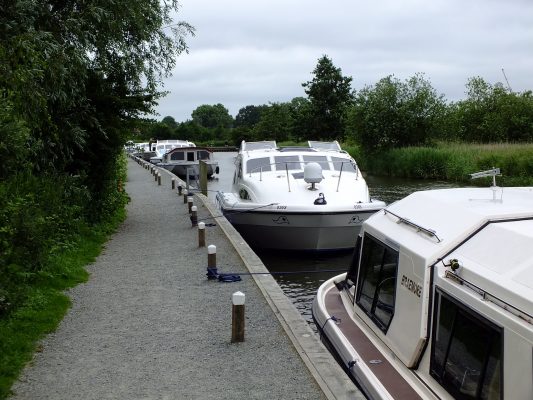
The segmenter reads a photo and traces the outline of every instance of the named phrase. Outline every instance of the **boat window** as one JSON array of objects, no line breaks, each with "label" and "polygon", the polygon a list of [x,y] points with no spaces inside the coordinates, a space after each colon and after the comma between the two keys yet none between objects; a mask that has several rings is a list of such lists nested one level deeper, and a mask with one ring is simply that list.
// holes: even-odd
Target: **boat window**
[{"label": "boat window", "polygon": [[253,173],[263,171],[263,172],[267,171],[271,171],[270,158],[268,157],[261,157],[263,158],[259,158],[249,159],[246,164],[246,171],[249,173]]},{"label": "boat window", "polygon": [[435,303],[432,345],[430,368],[431,375],[456,399],[485,399],[490,400],[502,398],[503,389],[501,355],[502,357],[502,330],[481,316],[437,289],[435,296]]},{"label": "boat window", "polygon": [[275,167],[277,171],[292,170],[298,170],[302,169],[301,164],[297,155],[292,155],[290,156],[275,156],[274,159],[275,163]]},{"label": "boat window", "polygon": [[350,159],[337,157],[331,157],[333,163],[333,167],[335,171],[340,171],[342,166],[342,172],[356,172],[356,169],[354,164]]},{"label": "boat window", "polygon": [[328,170],[330,169],[328,161],[326,156],[316,156],[304,155],[303,158],[304,163],[315,162],[319,164],[321,166],[322,170]]},{"label": "boat window", "polygon": [[175,152],[171,154],[171,160],[179,161],[184,160],[184,153],[182,152]]},{"label": "boat window", "polygon": [[195,161],[194,155],[195,157],[195,152],[187,152],[187,161]]},{"label": "boat window", "polygon": [[197,159],[200,160],[207,160],[209,159],[209,155],[208,151],[202,150],[197,152]]},{"label": "boat window", "polygon": [[386,332],[394,314],[396,282],[399,253],[395,250],[367,234],[365,234],[362,247],[358,281],[357,300],[356,302],[360,307],[384,333]]}]

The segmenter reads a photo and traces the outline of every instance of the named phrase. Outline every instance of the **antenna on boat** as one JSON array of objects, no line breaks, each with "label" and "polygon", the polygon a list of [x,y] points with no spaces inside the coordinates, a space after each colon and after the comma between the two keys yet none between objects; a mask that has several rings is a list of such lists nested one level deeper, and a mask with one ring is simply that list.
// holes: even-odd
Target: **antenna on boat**
[{"label": "antenna on boat", "polygon": [[[492,190],[493,194],[493,201],[497,201],[496,196],[496,191],[502,189],[496,185],[496,176],[501,176],[500,168],[492,168],[492,169],[475,173],[470,174],[471,179],[476,179],[484,177],[492,177],[492,186],[489,188]],[[502,201],[501,197],[500,199],[500,203]]]}]

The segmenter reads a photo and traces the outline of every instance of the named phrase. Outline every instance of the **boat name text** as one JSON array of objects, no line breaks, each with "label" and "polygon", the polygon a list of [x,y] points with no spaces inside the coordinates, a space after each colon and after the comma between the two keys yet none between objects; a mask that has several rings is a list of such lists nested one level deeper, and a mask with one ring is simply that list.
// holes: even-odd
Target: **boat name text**
[{"label": "boat name text", "polygon": [[287,209],[287,206],[281,205],[279,205],[278,204],[277,209]]},{"label": "boat name text", "polygon": [[408,290],[420,298],[421,294],[421,285],[417,283],[409,278],[407,276],[403,275],[401,281],[401,285],[405,287]]}]

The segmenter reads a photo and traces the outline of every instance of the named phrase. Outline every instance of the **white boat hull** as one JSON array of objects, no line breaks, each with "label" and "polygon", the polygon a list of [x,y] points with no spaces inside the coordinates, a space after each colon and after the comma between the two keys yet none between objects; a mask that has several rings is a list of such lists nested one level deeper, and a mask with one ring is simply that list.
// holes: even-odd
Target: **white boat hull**
[{"label": "white boat hull", "polygon": [[355,211],[332,213],[291,213],[269,212],[234,210],[222,207],[223,214],[234,226],[248,243],[255,248],[312,251],[328,251],[353,249],[362,224],[364,220],[378,210]]}]

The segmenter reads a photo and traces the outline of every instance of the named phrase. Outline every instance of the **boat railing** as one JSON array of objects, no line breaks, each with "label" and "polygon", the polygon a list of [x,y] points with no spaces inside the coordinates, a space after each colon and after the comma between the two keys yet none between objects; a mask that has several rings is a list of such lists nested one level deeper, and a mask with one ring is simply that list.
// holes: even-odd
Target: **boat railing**
[{"label": "boat railing", "polygon": [[436,238],[439,243],[442,241],[436,233],[436,231],[431,229],[425,228],[420,225],[413,222],[407,218],[402,217],[396,214],[385,208],[383,210],[385,214],[390,214],[397,218],[398,218],[398,223],[403,223],[407,225],[415,228],[419,231],[429,236]]},{"label": "boat railing", "polygon": [[[288,161],[284,162],[277,162],[267,163],[247,171],[249,177],[252,177],[252,173],[259,173],[259,181],[262,182],[262,175],[264,167],[269,167],[268,172],[278,171],[281,169],[273,168],[280,165],[284,166],[287,177],[288,190],[291,191],[290,187],[289,174],[288,170],[304,170],[301,168],[301,164],[305,164],[313,161],[306,162],[304,161]],[[336,191],[338,192],[344,167],[344,164],[350,164],[352,167],[356,175],[356,181],[359,177],[359,169],[357,165],[354,161],[350,160],[342,161],[334,161],[330,161],[334,164],[340,164],[337,187]],[[300,164],[300,168],[289,168],[289,164]]]}]

